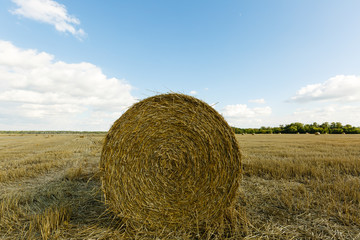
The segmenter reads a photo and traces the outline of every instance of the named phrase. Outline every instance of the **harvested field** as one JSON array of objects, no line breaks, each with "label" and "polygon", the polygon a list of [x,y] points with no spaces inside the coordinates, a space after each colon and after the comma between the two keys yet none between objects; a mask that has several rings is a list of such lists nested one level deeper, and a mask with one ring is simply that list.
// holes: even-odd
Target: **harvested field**
[{"label": "harvested field", "polygon": [[[360,239],[360,135],[305,135],[300,134],[290,135],[258,135],[236,135],[243,154],[243,178],[241,184],[241,194],[237,202],[237,208],[241,213],[242,223],[236,224],[237,234],[229,234],[229,239]],[[107,211],[102,201],[101,185],[98,171],[102,145],[105,135],[93,134],[73,135],[69,134],[39,135],[2,134],[0,138],[0,239],[157,239],[144,229],[136,232],[123,226],[121,220]],[[182,232],[169,235],[167,239],[199,239]]]}]

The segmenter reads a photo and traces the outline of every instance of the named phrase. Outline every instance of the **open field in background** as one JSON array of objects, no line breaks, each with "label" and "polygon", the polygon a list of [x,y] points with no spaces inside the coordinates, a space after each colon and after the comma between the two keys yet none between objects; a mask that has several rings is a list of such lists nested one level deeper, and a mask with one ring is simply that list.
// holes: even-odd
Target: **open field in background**
[{"label": "open field in background", "polygon": [[[360,239],[360,135],[241,135],[237,136],[243,155],[243,178],[237,207],[242,213],[243,224],[238,225],[240,235],[246,239]],[[128,228],[121,227],[121,221],[107,212],[102,200],[98,167],[104,134],[93,134],[75,135],[68,134],[40,135],[0,134],[0,239],[147,239],[145,232],[133,232]],[[232,238],[238,239],[239,235]],[[150,239],[156,239],[153,235]]]}]

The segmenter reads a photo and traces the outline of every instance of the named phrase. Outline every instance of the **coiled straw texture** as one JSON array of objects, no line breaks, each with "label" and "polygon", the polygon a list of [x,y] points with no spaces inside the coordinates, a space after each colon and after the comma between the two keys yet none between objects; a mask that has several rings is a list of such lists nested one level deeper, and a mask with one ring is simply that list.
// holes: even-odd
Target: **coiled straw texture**
[{"label": "coiled straw texture", "polygon": [[102,175],[102,186],[107,204],[111,210],[124,220],[161,229],[166,228],[174,229],[181,227],[197,228],[221,225],[225,212],[232,208],[238,191],[241,167],[241,157],[239,147],[232,130],[220,114],[207,104],[193,97],[182,94],[171,93],[150,97],[135,104],[130,108],[113,124],[106,137],[103,147],[100,164]]}]

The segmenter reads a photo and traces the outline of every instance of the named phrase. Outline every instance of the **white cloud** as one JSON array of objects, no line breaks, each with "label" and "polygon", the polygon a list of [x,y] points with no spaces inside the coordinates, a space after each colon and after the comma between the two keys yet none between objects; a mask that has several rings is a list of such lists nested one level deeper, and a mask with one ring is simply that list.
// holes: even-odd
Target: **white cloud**
[{"label": "white cloud", "polygon": [[66,114],[64,115],[76,114],[80,114],[85,111],[86,111],[86,107],[80,105],[74,104],[53,104],[49,105],[39,104],[23,104],[18,108],[22,110],[22,115],[26,117],[33,118],[50,118],[60,116]]},{"label": "white cloud", "polygon": [[197,95],[197,91],[193,90],[191,92],[190,90],[190,95]]},{"label": "white cloud", "polygon": [[[3,105],[11,106],[12,111],[6,111],[11,115],[3,116],[3,118],[10,119],[15,117],[28,118],[32,121],[35,119],[42,119],[42,125],[37,129],[43,129],[45,126],[54,129],[67,129],[70,127],[66,123],[71,121],[73,126],[80,128],[72,130],[94,129],[91,130],[106,130],[116,118],[109,118],[109,116],[119,116],[125,109],[135,102],[135,100],[131,93],[132,86],[125,81],[115,78],[109,78],[102,72],[100,68],[90,63],[85,62],[79,63],[67,63],[59,61],[54,61],[54,56],[44,52],[38,52],[35,50],[23,50],[18,48],[9,42],[0,41],[0,100]],[[91,119],[96,111],[96,117],[103,118],[97,121]],[[90,125],[91,122],[103,122],[103,125]],[[57,119],[56,126],[51,125],[54,119]],[[11,122],[7,123],[10,127]]]},{"label": "white cloud", "polygon": [[76,27],[80,24],[80,20],[75,17],[69,15],[65,6],[55,1],[51,0],[12,0],[19,8],[11,11],[13,14],[22,16],[27,18],[46,23],[53,25],[58,31],[63,32],[69,32],[80,39],[86,35],[83,29]]},{"label": "white cloud", "polygon": [[265,118],[271,115],[272,111],[271,107],[268,106],[264,107],[250,108],[245,104],[236,104],[234,105],[229,105],[225,106],[223,110],[221,112],[230,125],[236,126],[239,127],[248,127],[260,125],[264,122]]},{"label": "white cloud", "polygon": [[360,126],[360,106],[350,105],[331,104],[329,105],[315,108],[311,109],[297,109],[289,118],[292,122],[296,122],[310,123],[315,122],[319,123],[328,122],[340,122],[344,124],[350,124],[356,126]]},{"label": "white cloud", "polygon": [[256,99],[250,100],[248,101],[252,103],[265,104],[265,101],[262,97],[261,99]]},{"label": "white cloud", "polygon": [[360,101],[360,76],[350,75],[338,75],[331,78],[322,83],[308,85],[302,88],[297,92],[295,96],[290,99],[293,101],[301,102],[320,101],[338,101],[345,102]]}]

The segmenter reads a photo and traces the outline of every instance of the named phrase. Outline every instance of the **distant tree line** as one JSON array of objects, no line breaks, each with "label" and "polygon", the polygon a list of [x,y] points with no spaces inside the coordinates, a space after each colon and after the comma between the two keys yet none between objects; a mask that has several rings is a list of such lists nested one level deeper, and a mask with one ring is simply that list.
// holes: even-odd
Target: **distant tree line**
[{"label": "distant tree line", "polygon": [[[232,127],[233,131],[237,134],[277,134],[281,133],[288,134],[302,134],[309,133],[313,134],[317,132],[324,134],[326,133],[331,134],[360,134],[360,127],[355,127],[349,124],[344,125],[339,122],[334,122],[330,123],[326,122],[319,124],[315,122],[311,124],[305,124],[297,122],[286,125],[281,125],[278,127],[271,127],[249,128],[242,128]],[[1,134],[105,134],[108,132],[100,131],[0,131]]]},{"label": "distant tree line", "polygon": [[278,127],[272,127],[250,128],[240,128],[232,127],[236,134],[277,134],[281,133],[288,134],[298,134],[296,133],[302,134],[309,133],[313,134],[317,132],[324,134],[328,133],[329,134],[360,134],[360,127],[355,127],[348,124],[344,125],[339,122],[334,122],[330,123],[326,122],[319,124],[315,122],[311,124],[306,124],[295,122],[296,123],[291,123],[287,125],[281,125]]}]

